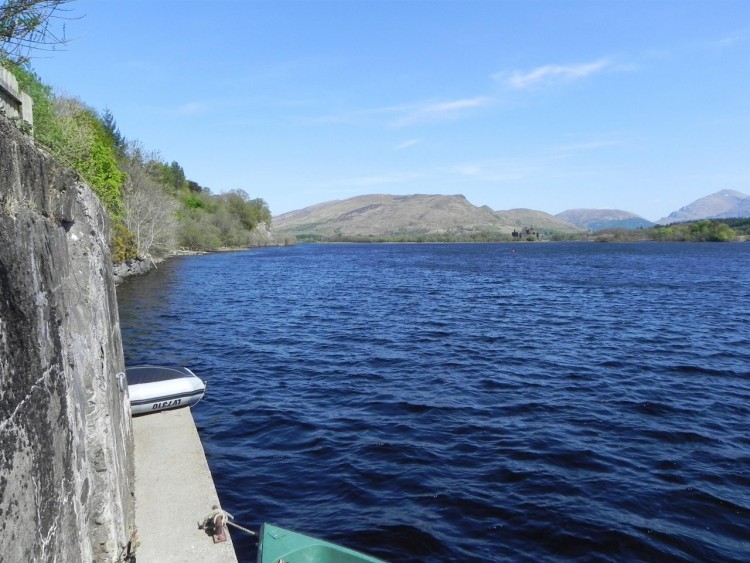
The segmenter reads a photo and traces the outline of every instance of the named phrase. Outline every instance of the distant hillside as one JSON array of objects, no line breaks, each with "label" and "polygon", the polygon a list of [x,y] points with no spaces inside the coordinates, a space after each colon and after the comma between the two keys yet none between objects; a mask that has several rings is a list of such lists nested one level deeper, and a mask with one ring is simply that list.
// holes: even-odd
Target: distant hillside
[{"label": "distant hillside", "polygon": [[647,220],[640,216],[630,212],[613,209],[571,209],[555,215],[556,218],[582,228],[595,231],[614,228],[629,229],[645,228],[653,226],[653,222]]},{"label": "distant hillside", "polygon": [[569,233],[580,232],[581,229],[571,224],[561,220],[552,215],[545,212],[523,208],[495,211],[494,215],[502,221],[514,227],[533,226],[539,230],[562,233]]},{"label": "distant hillside", "polygon": [[711,218],[739,218],[750,217],[750,196],[734,190],[722,190],[711,195],[701,198],[686,206],[657,221],[658,224],[668,224],[687,221],[692,221]]},{"label": "distant hillside", "polygon": [[404,240],[433,235],[449,235],[458,239],[464,238],[468,239],[481,233],[493,233],[497,235],[510,237],[513,232],[527,226],[538,232],[551,233],[572,233],[581,230],[544,212],[525,210],[494,211],[487,207],[478,207],[470,204],[463,195],[411,195],[405,196],[383,195],[367,195],[323,203],[274,217],[273,222],[274,231],[280,234],[292,234],[301,239],[325,240],[376,237],[392,237]]}]

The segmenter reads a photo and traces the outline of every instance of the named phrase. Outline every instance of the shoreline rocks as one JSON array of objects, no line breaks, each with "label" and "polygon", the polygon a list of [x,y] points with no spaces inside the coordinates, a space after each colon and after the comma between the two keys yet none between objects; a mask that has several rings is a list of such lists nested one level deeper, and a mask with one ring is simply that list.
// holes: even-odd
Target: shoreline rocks
[{"label": "shoreline rocks", "polygon": [[137,259],[135,260],[128,260],[124,262],[113,264],[113,273],[115,285],[119,285],[123,281],[128,278],[146,274],[154,268],[154,261],[150,259]]}]

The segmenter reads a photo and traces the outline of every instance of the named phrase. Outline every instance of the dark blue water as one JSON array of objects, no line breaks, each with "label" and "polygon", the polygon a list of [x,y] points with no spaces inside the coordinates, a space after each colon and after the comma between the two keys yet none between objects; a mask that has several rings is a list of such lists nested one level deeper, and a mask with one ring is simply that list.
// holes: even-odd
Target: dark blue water
[{"label": "dark blue water", "polygon": [[[208,381],[208,396],[193,410],[224,507],[251,528],[268,521],[340,542],[392,561],[750,561],[750,244],[547,244],[508,245],[313,245],[171,259],[150,275],[121,284],[118,293],[127,364],[160,363],[187,365]],[[253,561],[256,546],[249,536],[233,533],[240,561]]]}]

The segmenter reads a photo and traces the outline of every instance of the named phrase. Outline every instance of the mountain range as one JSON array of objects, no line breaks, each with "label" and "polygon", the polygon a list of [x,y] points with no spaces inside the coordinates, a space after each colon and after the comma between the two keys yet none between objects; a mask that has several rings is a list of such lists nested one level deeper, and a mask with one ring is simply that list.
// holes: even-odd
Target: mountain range
[{"label": "mountain range", "polygon": [[656,224],[630,212],[614,209],[573,209],[554,215],[559,219],[585,229],[595,231],[614,228],[630,229],[653,226]]},{"label": "mountain range", "polygon": [[739,218],[750,217],[750,196],[739,191],[725,189],[715,193],[699,199],[661,219],[656,223],[665,224],[715,218]]},{"label": "mountain range", "polygon": [[[529,209],[493,210],[486,206],[478,207],[472,204],[462,195],[399,195],[374,194],[326,202],[273,217],[274,230],[278,233],[318,239],[428,235],[453,235],[459,237],[467,237],[480,233],[493,233],[499,235],[511,235],[529,231],[562,234],[616,228],[631,229],[656,225],[636,214],[627,211],[608,209],[571,209],[555,215]],[[660,220],[656,224],[666,224],[711,218],[750,217],[750,196],[734,190],[723,190],[697,200]]]}]

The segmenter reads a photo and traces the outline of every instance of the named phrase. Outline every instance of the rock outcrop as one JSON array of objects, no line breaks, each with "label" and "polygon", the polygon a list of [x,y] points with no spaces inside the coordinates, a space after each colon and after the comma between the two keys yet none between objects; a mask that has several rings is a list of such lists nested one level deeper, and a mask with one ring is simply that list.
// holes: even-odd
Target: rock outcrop
[{"label": "rock outcrop", "polygon": [[72,173],[35,148],[6,118],[0,117],[0,517],[0,561],[117,561],[130,540],[134,525],[132,447],[132,432],[126,390],[118,382],[117,374],[123,371],[123,356],[108,240],[109,226],[105,211],[95,195]]},{"label": "rock outcrop", "polygon": [[149,273],[154,267],[154,262],[149,259],[136,259],[134,260],[129,260],[113,265],[114,282],[116,285],[128,278],[143,275]]}]

